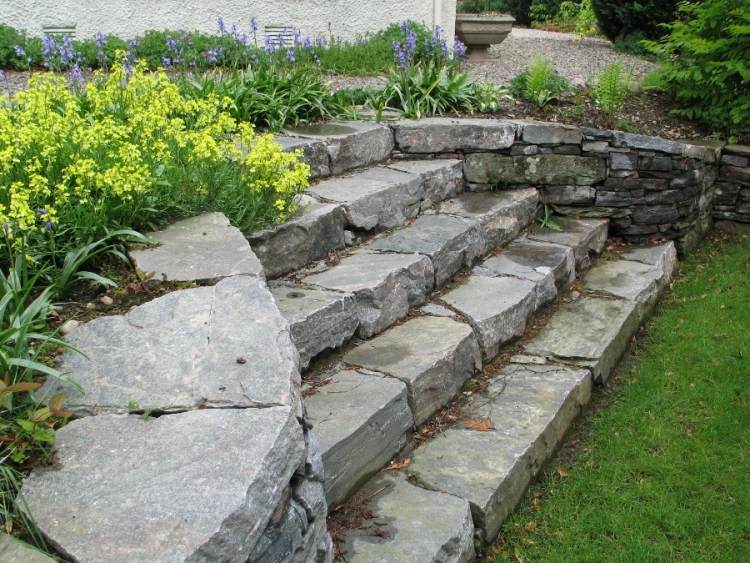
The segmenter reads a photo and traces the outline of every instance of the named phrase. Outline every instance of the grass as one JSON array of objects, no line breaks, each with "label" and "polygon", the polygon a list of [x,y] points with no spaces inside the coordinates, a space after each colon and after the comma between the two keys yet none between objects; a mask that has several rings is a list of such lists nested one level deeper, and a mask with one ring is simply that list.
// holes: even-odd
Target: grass
[{"label": "grass", "polygon": [[750,561],[750,234],[714,237],[686,259],[673,286],[610,390],[599,390],[592,413],[579,424],[565,448],[506,523],[489,561]]}]

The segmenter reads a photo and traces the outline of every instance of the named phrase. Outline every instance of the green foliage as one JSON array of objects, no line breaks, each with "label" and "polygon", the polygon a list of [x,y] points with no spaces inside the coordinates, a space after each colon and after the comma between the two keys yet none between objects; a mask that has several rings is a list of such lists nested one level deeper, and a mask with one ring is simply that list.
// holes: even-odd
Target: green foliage
[{"label": "green foliage", "polygon": [[701,3],[687,3],[680,6],[679,19],[667,27],[669,34],[660,42],[650,42],[647,47],[661,59],[660,79],[666,90],[674,99],[678,107],[675,113],[683,117],[700,120],[730,135],[748,138],[750,131],[750,6],[746,0],[706,0]]},{"label": "green foliage", "polygon": [[532,21],[530,11],[532,0],[507,0],[508,8],[511,14],[515,19],[517,24],[527,26],[531,25]]},{"label": "green foliage", "polygon": [[628,70],[620,60],[607,66],[599,75],[595,81],[593,86],[592,95],[593,100],[602,110],[606,114],[611,118],[617,113],[622,110],[625,101],[629,93],[629,87],[633,72],[632,67]]},{"label": "green foliage", "polygon": [[615,39],[613,43],[613,49],[619,52],[630,54],[642,58],[652,59],[653,55],[648,49],[644,43],[646,41],[646,37],[641,32],[633,32],[621,38]]},{"label": "green foliage", "polygon": [[644,37],[653,39],[661,36],[664,32],[660,25],[674,21],[678,0],[592,0],[592,6],[599,24],[599,28],[605,36],[614,41],[620,39],[632,33],[641,33]]},{"label": "green foliage", "polygon": [[475,13],[473,14],[492,12],[508,12],[508,2],[505,0],[459,0],[457,4],[457,12],[460,13]]},{"label": "green foliage", "polygon": [[582,37],[595,35],[599,33],[598,23],[592,5],[592,0],[581,0],[576,18],[574,31]]},{"label": "green foliage", "polygon": [[552,62],[540,55],[536,55],[532,60],[530,66],[513,78],[510,87],[510,92],[513,96],[522,98],[536,105],[541,108],[571,90],[571,86],[569,82],[555,71]]}]

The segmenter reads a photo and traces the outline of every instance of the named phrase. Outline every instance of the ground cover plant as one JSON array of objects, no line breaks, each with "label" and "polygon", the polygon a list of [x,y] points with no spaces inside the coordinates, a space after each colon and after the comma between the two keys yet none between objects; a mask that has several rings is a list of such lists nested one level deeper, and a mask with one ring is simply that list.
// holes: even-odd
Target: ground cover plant
[{"label": "ground cover plant", "polygon": [[566,447],[539,484],[531,487],[520,507],[504,525],[500,542],[490,558],[499,561],[747,561],[750,557],[750,489],[746,484],[750,465],[750,368],[750,233],[731,238],[716,235],[682,263],[679,274],[654,319],[647,326],[646,335],[636,342],[633,358],[622,366],[614,386],[594,399],[599,408],[576,427]]}]

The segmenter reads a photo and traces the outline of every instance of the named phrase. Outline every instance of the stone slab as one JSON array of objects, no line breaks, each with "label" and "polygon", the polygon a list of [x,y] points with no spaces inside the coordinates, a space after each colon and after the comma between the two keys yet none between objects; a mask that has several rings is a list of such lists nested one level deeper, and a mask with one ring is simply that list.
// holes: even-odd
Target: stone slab
[{"label": "stone slab", "polygon": [[398,161],[388,165],[388,167],[400,171],[420,175],[424,190],[424,199],[421,205],[422,210],[428,209],[437,203],[450,198],[464,191],[463,161],[454,159],[433,159],[431,160],[406,160]]},{"label": "stone slab", "polygon": [[331,382],[318,388],[316,393],[304,400],[313,431],[321,445],[325,475],[326,496],[330,507],[340,503],[364,481],[384,466],[405,444],[414,421],[408,402],[406,385],[397,379],[384,377],[375,373],[365,374],[352,370],[343,370],[335,373],[331,378]]},{"label": "stone slab", "polygon": [[393,323],[407,315],[410,308],[424,303],[434,284],[434,272],[431,261],[427,257],[416,254],[388,254],[368,252],[360,249],[341,260],[339,264],[324,272],[305,277],[302,282],[333,290],[354,293],[359,321],[358,335],[362,338],[368,338],[384,330]]},{"label": "stone slab", "polygon": [[348,224],[356,228],[368,230],[376,228],[390,228],[401,226],[406,219],[414,217],[418,214],[424,194],[424,187],[419,175],[394,170],[384,167],[373,167],[349,176],[332,178],[311,187],[307,192],[325,201],[340,204],[346,209]]},{"label": "stone slab", "polygon": [[436,288],[442,287],[462,268],[471,266],[485,251],[487,243],[483,229],[477,221],[445,215],[421,215],[409,226],[374,241],[364,247],[378,250],[405,253],[418,253],[429,257],[433,265]]},{"label": "stone slab", "polygon": [[170,293],[133,309],[125,315],[99,317],[74,329],[67,338],[71,345],[82,353],[64,352],[60,368],[80,385],[83,391],[50,377],[37,394],[42,401],[58,393],[64,393],[66,408],[79,416],[147,409],[157,412],[171,412],[202,408],[256,407],[294,404],[299,382],[298,355],[290,336],[288,323],[279,312],[270,292],[263,281],[251,276],[238,276],[224,279],[215,286],[194,288]]},{"label": "stone slab", "polygon": [[509,156],[492,153],[473,153],[467,155],[464,163],[465,175],[468,182],[480,184],[510,184],[575,185],[592,185],[604,181],[606,177],[606,162],[600,157],[553,154],[543,154],[531,156]]},{"label": "stone slab", "polygon": [[552,316],[548,322],[532,340],[524,346],[527,354],[563,360],[570,363],[591,368],[595,380],[605,382],[627,348],[631,337],[637,329],[639,321],[638,304],[633,301],[592,297],[583,297],[575,301],[563,304]]},{"label": "stone slab", "polygon": [[535,308],[535,284],[526,280],[507,277],[490,277],[471,275],[464,283],[442,295],[440,300],[461,313],[467,318],[478,335],[484,358],[489,361],[498,354],[501,345],[524,334],[528,318]]},{"label": "stone slab", "polygon": [[608,221],[604,219],[579,219],[564,217],[553,217],[554,222],[562,229],[558,230],[543,227],[538,225],[531,229],[528,235],[529,239],[541,242],[550,243],[567,246],[573,249],[576,265],[580,269],[584,269],[590,266],[590,252],[600,254],[604,249],[608,235]]},{"label": "stone slab", "polygon": [[451,153],[461,150],[498,150],[512,146],[515,140],[517,125],[508,122],[491,119],[428,118],[417,121],[400,121],[392,125],[395,133],[396,147],[406,153],[439,153],[446,152]]},{"label": "stone slab", "polygon": [[583,137],[581,130],[575,127],[567,125],[538,122],[523,122],[523,128],[522,138],[525,143],[538,145],[542,144],[569,144],[580,145]]},{"label": "stone slab", "polygon": [[334,175],[340,174],[352,169],[365,166],[386,160],[390,155],[394,147],[393,133],[389,127],[373,123],[363,122],[334,122],[328,123],[306,125],[288,129],[284,132],[290,136],[301,137],[323,141],[327,146],[330,162],[330,173]]},{"label": "stone slab", "polygon": [[283,224],[253,233],[248,236],[250,244],[262,263],[269,278],[275,278],[300,268],[311,262],[323,258],[331,251],[345,247],[345,237],[346,213],[343,207],[337,204],[323,204],[307,196],[302,196],[299,210],[296,215]]},{"label": "stone slab", "polygon": [[4,533],[0,535],[0,561],[11,563],[54,563],[54,560],[45,554],[37,550],[14,537]]},{"label": "stone slab", "polygon": [[286,152],[296,151],[298,150],[302,152],[302,161],[310,166],[311,178],[317,178],[329,176],[331,173],[330,160],[326,144],[322,141],[286,136],[275,136],[274,140],[280,144]]},{"label": "stone slab", "polygon": [[412,485],[400,476],[382,475],[372,481],[361,494],[371,496],[367,506],[374,516],[366,520],[361,528],[350,530],[347,535],[345,545],[345,560],[352,563],[396,562],[425,563],[468,563],[475,560],[473,537],[474,531],[469,505],[466,501],[447,494],[428,490]]},{"label": "stone slab", "polygon": [[380,336],[364,342],[346,354],[342,360],[347,363],[384,373],[404,381],[407,385],[410,405],[417,425],[422,424],[435,412],[454,398],[468,378],[481,368],[481,362],[478,343],[469,325],[442,317],[424,316],[417,317],[390,329]]},{"label": "stone slab", "polygon": [[274,283],[270,288],[279,309],[290,325],[292,339],[300,355],[300,364],[303,369],[309,365],[310,360],[325,350],[337,348],[346,342],[354,335],[359,323],[354,295],[347,293],[330,291],[314,288],[298,287],[290,284]]},{"label": "stone slab", "polygon": [[149,233],[148,236],[160,244],[155,247],[130,250],[130,256],[138,269],[155,278],[166,281],[210,281],[241,274],[264,276],[261,263],[251,249],[246,239],[238,229],[230,225],[229,220],[221,213],[209,213],[203,215],[179,221],[160,231]]},{"label": "stone slab", "polygon": [[589,401],[591,392],[591,376],[588,370],[572,369],[549,365],[510,365],[502,370],[485,391],[473,398],[463,412],[465,419],[490,419],[494,430],[486,432],[473,431],[458,427],[449,429],[418,448],[414,453],[409,471],[419,482],[432,489],[445,492],[470,502],[475,525],[483,542],[493,542],[503,521],[518,503],[530,481],[554,452],[581,407]]},{"label": "stone slab", "polygon": [[205,409],[152,419],[125,415],[103,415],[75,420],[56,433],[56,468],[37,468],[24,482],[22,492],[38,527],[64,555],[75,561],[246,561],[262,535],[295,472],[306,457],[301,427],[293,407],[273,407],[261,409]]},{"label": "stone slab", "polygon": [[655,266],[662,274],[667,284],[671,279],[677,264],[677,252],[674,243],[671,241],[666,243],[654,245],[627,248],[621,254],[623,259],[639,262]]}]

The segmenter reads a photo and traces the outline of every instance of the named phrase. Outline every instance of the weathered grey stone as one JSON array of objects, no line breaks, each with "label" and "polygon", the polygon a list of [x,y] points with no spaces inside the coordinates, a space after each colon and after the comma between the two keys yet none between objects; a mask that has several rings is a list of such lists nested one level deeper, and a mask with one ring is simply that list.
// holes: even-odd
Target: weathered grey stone
[{"label": "weathered grey stone", "polygon": [[582,150],[585,152],[591,152],[601,154],[607,154],[609,151],[609,144],[605,141],[587,141],[582,143]]},{"label": "weathered grey stone", "polygon": [[405,445],[407,436],[413,425],[414,421],[408,402],[406,385],[397,379],[383,377],[377,374],[364,374],[349,370],[336,372],[331,378],[331,382],[319,388],[315,394],[306,398],[305,403],[309,419],[313,426],[313,431],[321,444],[325,474],[326,499],[332,507],[342,501],[366,479],[383,467]]},{"label": "weathered grey stone", "polygon": [[392,163],[389,167],[400,171],[419,175],[424,189],[424,199],[421,205],[422,210],[427,209],[439,202],[455,196],[464,191],[463,162],[455,159],[435,159],[431,160],[408,160]]},{"label": "weathered grey stone", "polygon": [[280,144],[286,152],[298,151],[302,151],[302,161],[310,165],[311,178],[325,177],[331,175],[330,162],[327,145],[322,141],[286,136],[275,136],[274,140]]},{"label": "weathered grey stone", "polygon": [[669,185],[669,181],[665,179],[647,178],[620,178],[608,177],[604,184],[604,189],[613,191],[630,190],[656,190],[667,189]]},{"label": "weathered grey stone", "polygon": [[357,312],[359,319],[358,335],[362,338],[367,338],[382,331],[396,321],[406,316],[410,308],[424,303],[434,284],[434,272],[431,261],[427,257],[415,254],[382,254],[358,250],[327,271],[304,278],[303,282],[334,290],[354,293],[357,304]]},{"label": "weathered grey stone", "polygon": [[746,157],[728,154],[726,154],[721,157],[721,164],[729,165],[733,166],[742,167],[746,167],[750,162],[750,158]]},{"label": "weathered grey stone", "polygon": [[293,404],[299,383],[298,356],[289,333],[289,325],[279,312],[271,294],[263,281],[251,276],[238,276],[224,279],[215,286],[176,291],[135,308],[125,315],[100,317],[82,325],[70,333],[67,341],[81,353],[69,351],[63,355],[61,369],[80,385],[83,391],[50,377],[39,392],[39,399],[46,399],[59,392],[64,392],[66,408],[80,416],[102,413],[124,413],[134,409],[148,409],[158,412],[172,412],[200,408],[253,407]]},{"label": "weathered grey stone", "polygon": [[642,170],[664,172],[672,172],[673,162],[671,158],[666,156],[643,156],[639,158],[639,169]]},{"label": "weathered grey stone", "polygon": [[421,215],[408,227],[396,231],[367,245],[366,248],[405,253],[417,253],[425,255],[431,259],[434,271],[436,288],[442,287],[462,268],[469,267],[484,253],[487,243],[483,229],[477,221],[445,215]]},{"label": "weathered grey stone", "polygon": [[610,295],[635,301],[641,306],[644,313],[654,305],[663,286],[661,285],[662,275],[655,266],[627,260],[604,260],[594,266],[586,275],[583,281],[584,287],[590,291],[604,292]]},{"label": "weathered grey stone", "polygon": [[733,166],[729,166],[723,165],[720,170],[721,176],[726,179],[726,178],[730,178],[738,180],[745,182],[750,182],[750,167],[744,168]]},{"label": "weathered grey stone", "polygon": [[515,144],[510,149],[510,154],[515,156],[516,155],[537,155],[540,151],[539,147],[535,145],[521,145]]},{"label": "weathered grey stone", "polygon": [[441,305],[433,303],[429,303],[420,308],[420,310],[422,313],[434,316],[443,317],[454,318],[454,319],[458,318],[457,313]]},{"label": "weathered grey stone", "polygon": [[104,415],[75,420],[56,433],[56,468],[34,470],[24,483],[22,492],[38,527],[62,553],[74,561],[246,561],[265,530],[294,473],[306,457],[302,432],[293,407],[272,407],[260,409],[206,409],[152,419],[125,415]]},{"label": "weathered grey stone", "polygon": [[475,525],[479,530],[481,539],[490,542],[495,538],[503,521],[520,500],[529,482],[554,451],[583,405],[590,401],[591,375],[587,370],[572,369],[551,365],[510,365],[502,370],[485,391],[471,400],[463,415],[468,419],[489,419],[494,429],[487,432],[451,428],[419,447],[413,455],[409,472],[420,482],[429,487],[469,501]]},{"label": "weathered grey stone", "polygon": [[473,540],[474,530],[469,505],[466,501],[447,494],[428,490],[409,484],[403,477],[382,475],[372,481],[362,493],[369,500],[368,508],[373,514],[373,518],[364,522],[362,527],[348,531],[346,542],[346,561],[353,563],[392,562],[437,563],[470,563],[475,557]]},{"label": "weathered grey stone", "polygon": [[4,561],[10,563],[54,563],[54,560],[45,554],[24,543],[16,538],[4,533],[0,535],[0,561]]},{"label": "weathered grey stone", "polygon": [[312,358],[325,350],[339,347],[353,336],[359,324],[356,307],[356,302],[352,294],[283,284],[272,284],[271,291],[282,315],[289,321],[292,339],[300,355],[300,366],[305,369]]},{"label": "weathered grey stone", "polygon": [[559,124],[538,123],[528,122],[523,125],[523,141],[530,144],[567,144],[580,145],[582,138],[582,134],[581,130],[572,126]]},{"label": "weathered grey stone", "polygon": [[345,247],[344,229],[346,222],[346,213],[342,206],[335,204],[322,204],[307,196],[302,196],[300,203],[300,209],[294,217],[280,225],[253,233],[247,238],[262,263],[269,278],[277,277],[302,267],[311,262],[324,257],[331,251]]},{"label": "weathered grey stone", "polygon": [[[611,191],[597,190],[596,195],[595,205],[602,207],[632,207],[636,205],[641,205],[645,203],[645,195],[644,190],[634,190],[623,191]],[[661,192],[652,192],[656,194]]]},{"label": "weathered grey stone", "polygon": [[467,182],[476,183],[521,184],[574,185],[591,185],[606,180],[606,168],[605,161],[598,157],[551,154],[532,156],[510,156],[488,153],[473,153],[466,156],[464,166]]},{"label": "weathered grey stone", "polygon": [[263,276],[263,269],[260,262],[251,249],[248,242],[239,230],[229,224],[229,220],[222,213],[210,213],[177,222],[161,231],[151,233],[147,235],[159,243],[157,247],[131,250],[130,255],[138,269],[158,279],[169,281],[208,281],[241,274]]},{"label": "weathered grey stone", "polygon": [[402,151],[408,153],[427,153],[454,152],[458,150],[497,150],[509,147],[514,144],[517,126],[511,123],[492,119],[429,118],[416,121],[401,121],[392,125],[395,132],[396,145]]},{"label": "weathered grey stone", "polygon": [[419,211],[419,206],[424,194],[423,184],[419,175],[394,170],[384,167],[373,167],[346,177],[339,177],[326,180],[310,188],[308,192],[329,202],[342,204],[346,210],[348,223],[354,227],[369,230],[377,227],[390,228],[402,225],[407,218],[415,217]]},{"label": "weathered grey stone", "polygon": [[478,221],[483,227],[487,244],[483,253],[489,252],[497,246],[504,245],[516,237],[535,217],[539,200],[537,189],[526,189],[485,192],[465,193],[447,201],[440,205],[440,212]]},{"label": "weathered grey stone", "polygon": [[674,205],[651,205],[638,207],[633,210],[632,217],[634,223],[646,225],[662,224],[671,222],[679,219],[680,215],[678,211]]},{"label": "weathered grey stone", "polygon": [[639,323],[638,306],[634,301],[584,297],[579,300],[564,304],[560,308],[551,318],[547,324],[525,347],[526,353],[561,359],[567,362],[588,367],[592,370],[595,380],[606,381],[620,358],[627,348],[630,338],[635,332]]},{"label": "weathered grey stone", "polygon": [[588,204],[593,203],[597,195],[597,189],[591,186],[577,186],[571,185],[569,186],[546,186],[541,189],[541,199],[543,203],[568,205],[573,204]]},{"label": "weathered grey stone", "polygon": [[589,252],[599,254],[603,251],[608,235],[608,221],[604,219],[578,219],[563,217],[555,217],[554,220],[562,230],[555,230],[538,226],[530,230],[528,237],[533,240],[567,246],[573,249],[577,267],[582,270],[590,265]]},{"label": "weathered grey stone", "polygon": [[348,122],[344,123],[330,123],[307,125],[293,128],[286,131],[288,135],[320,140],[326,143],[330,159],[330,172],[335,175],[340,174],[349,170],[385,160],[389,157],[394,147],[393,134],[389,127],[373,123],[363,122]]},{"label": "weathered grey stone", "polygon": [[615,146],[625,146],[636,149],[664,152],[664,153],[682,155],[684,144],[677,142],[655,137],[644,135],[620,132],[615,132]]},{"label": "weathered grey stone", "polygon": [[530,281],[508,277],[490,277],[471,275],[464,283],[442,295],[441,300],[468,318],[479,337],[484,358],[490,360],[496,356],[501,345],[524,333],[527,321],[535,306],[535,284]]},{"label": "weathered grey stone", "polygon": [[638,155],[634,153],[610,153],[610,170],[635,170],[637,167],[638,159]]},{"label": "weathered grey stone", "polygon": [[750,145],[727,144],[727,145],[723,147],[723,152],[726,153],[738,155],[743,156],[750,158]]},{"label": "weathered grey stone", "polygon": [[362,343],[344,356],[344,362],[381,372],[402,380],[407,385],[410,405],[417,425],[422,424],[435,412],[454,398],[468,378],[481,368],[481,362],[478,343],[471,329],[468,325],[443,317],[422,316],[414,318],[401,325],[393,327],[380,336]]}]

